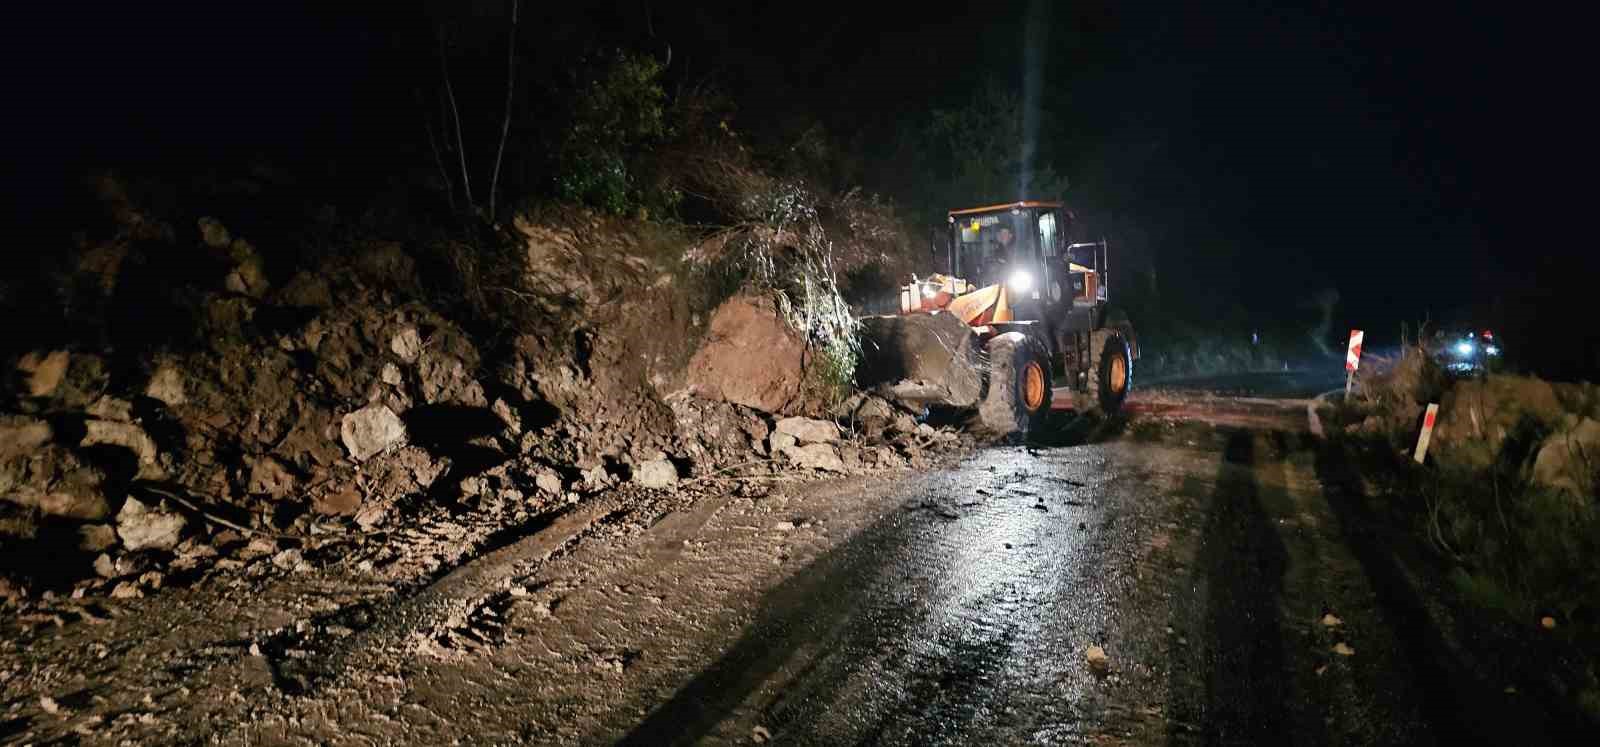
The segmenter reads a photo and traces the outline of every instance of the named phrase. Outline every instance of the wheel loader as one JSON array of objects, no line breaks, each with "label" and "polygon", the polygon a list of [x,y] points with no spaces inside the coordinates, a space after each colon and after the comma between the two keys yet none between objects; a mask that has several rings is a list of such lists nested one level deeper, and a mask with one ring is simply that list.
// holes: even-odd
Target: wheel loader
[{"label": "wheel loader", "polygon": [[966,411],[980,428],[1000,435],[1027,434],[1052,409],[1118,411],[1128,395],[1139,347],[1130,320],[1109,304],[1109,249],[1106,241],[1070,242],[1072,215],[1057,201],[1024,200],[1019,202],[948,211],[948,240],[934,242],[933,255],[939,271],[912,280],[899,290],[899,314],[862,318],[862,358],[858,384],[900,401]]}]

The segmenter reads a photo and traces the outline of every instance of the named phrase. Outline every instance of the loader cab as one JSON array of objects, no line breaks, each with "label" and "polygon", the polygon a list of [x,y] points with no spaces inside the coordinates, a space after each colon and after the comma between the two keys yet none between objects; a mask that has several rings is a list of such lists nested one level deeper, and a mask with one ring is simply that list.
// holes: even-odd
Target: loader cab
[{"label": "loader cab", "polygon": [[950,275],[970,280],[979,287],[1004,283],[1021,318],[1041,318],[1062,313],[1072,306],[1093,306],[1106,300],[1107,289],[1102,277],[1105,263],[1104,243],[1075,244],[1068,240],[1073,214],[1055,201],[1022,201],[1016,203],[950,211]]}]

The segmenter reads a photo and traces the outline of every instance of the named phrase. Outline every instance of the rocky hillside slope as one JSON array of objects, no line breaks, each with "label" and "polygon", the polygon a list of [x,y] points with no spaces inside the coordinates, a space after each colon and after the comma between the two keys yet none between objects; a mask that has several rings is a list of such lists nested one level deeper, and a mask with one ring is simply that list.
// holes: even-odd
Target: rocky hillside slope
[{"label": "rocky hillside slope", "polygon": [[[438,290],[430,255],[406,242],[365,240],[314,262],[280,263],[216,214],[181,223],[138,204],[112,179],[96,185],[110,227],[79,242],[54,279],[69,323],[41,331],[7,356],[0,425],[0,592],[15,605],[53,596],[137,596],[260,560],[288,569],[327,557],[343,537],[384,538],[430,516],[470,517],[484,527],[511,527],[619,487],[658,491],[738,465],[828,471],[904,466],[930,444],[953,442],[885,401],[855,396],[818,380],[819,329],[807,329],[781,287],[725,281],[728,265],[748,259],[750,248],[799,255],[805,242],[749,225],[702,240],[695,233],[570,210],[518,218],[497,237],[517,257],[518,277],[497,277],[478,267],[472,290],[518,323],[483,324]],[[884,262],[883,237],[852,244],[848,225],[835,245],[868,277]],[[444,558],[404,572],[433,572]]]}]

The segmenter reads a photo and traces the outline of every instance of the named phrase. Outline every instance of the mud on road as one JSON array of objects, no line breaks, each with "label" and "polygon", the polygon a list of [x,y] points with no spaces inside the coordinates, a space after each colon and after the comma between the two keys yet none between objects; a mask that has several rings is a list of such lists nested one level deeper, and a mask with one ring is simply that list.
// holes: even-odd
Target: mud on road
[{"label": "mud on road", "polygon": [[1441,640],[1402,563],[1376,551],[1346,496],[1362,485],[1307,433],[1299,401],[1182,400],[1181,392],[1141,403],[1130,418],[1071,446],[990,448],[924,471],[720,491],[698,501],[662,499],[644,508],[591,504],[401,597],[348,605],[358,591],[325,576],[290,576],[255,594],[196,588],[147,601],[136,612],[99,624],[75,624],[5,651],[4,734],[96,743],[348,744],[677,743],[1016,743],[1399,744],[1494,740],[1494,716],[1524,714],[1515,699],[1473,700],[1486,690],[1440,684],[1459,674],[1435,663]]}]

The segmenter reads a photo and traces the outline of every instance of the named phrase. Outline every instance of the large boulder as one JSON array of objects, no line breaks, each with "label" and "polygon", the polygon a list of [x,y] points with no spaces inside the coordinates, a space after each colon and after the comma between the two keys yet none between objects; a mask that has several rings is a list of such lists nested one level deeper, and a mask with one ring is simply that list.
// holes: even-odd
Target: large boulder
[{"label": "large boulder", "polygon": [[1578,418],[1567,427],[1547,437],[1540,447],[1534,463],[1532,477],[1534,482],[1585,497],[1593,496],[1596,486],[1595,481],[1600,469],[1600,421],[1592,418]]},{"label": "large boulder", "polygon": [[1434,450],[1440,462],[1480,470],[1506,458],[1519,459],[1523,454],[1506,454],[1508,444],[1527,447],[1533,433],[1559,426],[1563,422],[1564,410],[1551,383],[1531,377],[1491,375],[1487,377],[1459,382],[1442,396],[1439,418],[1433,437]]},{"label": "large boulder", "polygon": [[811,356],[805,341],[781,316],[771,302],[763,298],[736,296],[722,304],[713,315],[707,336],[690,361],[687,373],[688,386],[695,394],[709,399],[726,401],[770,413],[793,413],[811,410],[816,403],[808,401],[805,390],[805,372]]}]

